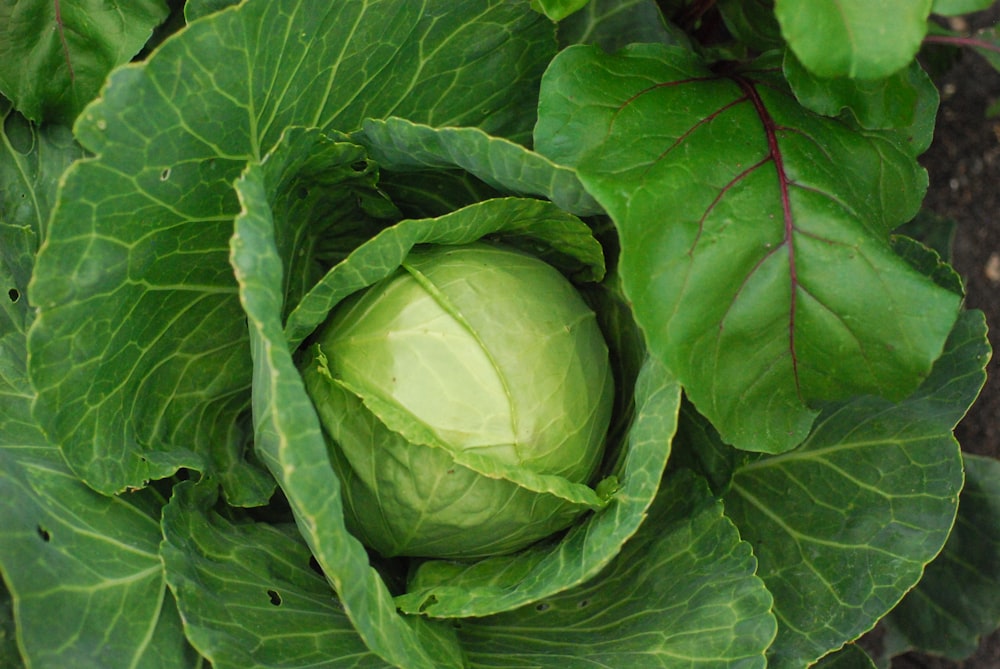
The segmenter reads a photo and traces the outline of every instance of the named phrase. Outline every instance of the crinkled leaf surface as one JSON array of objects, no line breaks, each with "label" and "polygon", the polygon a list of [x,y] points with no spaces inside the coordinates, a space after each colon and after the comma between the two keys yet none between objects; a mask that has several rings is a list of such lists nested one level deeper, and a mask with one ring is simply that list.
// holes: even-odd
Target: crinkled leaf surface
[{"label": "crinkled leaf surface", "polygon": [[544,77],[535,147],[556,162],[576,167],[582,181],[613,218],[621,236],[621,278],[652,349],[681,380],[689,397],[729,443],[751,450],[779,452],[795,446],[808,434],[817,402],[871,392],[898,399],[915,389],[938,356],[957,313],[961,296],[937,286],[892,251],[887,233],[917,212],[927,176],[894,134],[851,130],[839,122],[808,112],[764,69],[722,76],[708,69],[689,51],[656,45],[637,45],[611,56],[591,47],[570,47],[559,54]]},{"label": "crinkled leaf surface", "polygon": [[887,635],[885,644],[897,652],[917,650],[959,660],[975,652],[982,637],[994,631],[1000,624],[1000,461],[965,453],[965,485],[962,491],[955,526],[942,552],[927,568],[921,581],[886,618]]},{"label": "crinkled leaf surface", "polygon": [[769,652],[770,666],[797,668],[862,635],[887,613],[920,578],[926,564],[939,553],[953,525],[963,478],[961,453],[951,431],[980,391],[985,378],[984,367],[989,356],[983,314],[966,311],[956,325],[946,350],[929,378],[913,396],[895,404],[879,398],[865,397],[824,409],[806,443],[794,450],[777,456],[763,456],[737,466],[725,499],[727,515],[736,523],[742,537],[753,545],[760,564],[758,573],[774,596],[774,609],[779,621],[778,635]]},{"label": "crinkled leaf surface", "polygon": [[311,553],[294,530],[287,532],[274,524],[255,522],[230,522],[210,509],[218,493],[214,487],[183,483],[175,488],[173,498],[164,511],[163,527],[165,540],[162,551],[167,577],[185,621],[187,636],[216,669],[256,667],[305,667],[326,668],[387,666],[364,645],[337,600],[331,596],[328,582],[310,566]]},{"label": "crinkled leaf surface", "polygon": [[[34,395],[27,376],[26,333],[33,314],[25,290],[37,241],[47,222],[59,171],[82,154],[66,129],[52,124],[39,129],[5,106],[3,132],[0,136],[0,191],[4,210],[0,222],[0,480],[0,571],[10,593],[9,605],[16,618],[18,646],[29,666],[119,667],[142,666],[171,668],[193,664],[195,655],[185,641],[173,599],[166,591],[158,550],[160,535],[158,523],[159,502],[152,494],[140,493],[116,499],[99,496],[72,475],[57,448],[51,445],[30,414]],[[13,639],[0,650],[0,665],[19,666],[1,659],[13,646]]]},{"label": "crinkled leaf surface", "polygon": [[885,0],[875,3],[865,0],[774,0],[774,10],[784,38],[807,69],[820,76],[829,77],[843,76],[865,79],[875,79],[888,76],[907,66],[915,57],[926,31],[926,23],[933,0]]},{"label": "crinkled leaf surface", "polygon": [[556,545],[542,545],[511,556],[504,556],[466,564],[442,561],[427,561],[420,566],[409,584],[407,593],[396,598],[397,605],[404,611],[439,617],[479,617],[516,608],[571,588],[587,581],[617,555],[621,547],[639,527],[656,493],[669,452],[679,404],[679,387],[658,362],[650,358],[636,381],[636,416],[629,432],[627,453],[623,468],[613,473],[618,477],[619,487],[608,506],[577,525]]},{"label": "crinkled leaf surface", "polygon": [[30,337],[33,383],[40,393],[35,415],[63,450],[74,471],[98,490],[114,492],[168,475],[181,466],[222,471],[228,500],[236,504],[260,504],[270,492],[266,482],[242,457],[246,437],[238,418],[246,410],[251,376],[248,339],[228,258],[228,242],[239,207],[231,184],[247,163],[263,157],[289,125],[348,131],[358,130],[363,118],[395,114],[418,122],[475,125],[505,137],[527,137],[540,71],[553,49],[552,24],[522,6],[500,1],[459,5],[441,0],[346,2],[252,0],[203,18],[163,43],[145,63],[117,69],[99,101],[82,113],[75,128],[79,141],[98,156],[67,171],[48,240],[39,255],[30,293],[40,312]]},{"label": "crinkled leaf surface", "polygon": [[553,163],[542,155],[532,152],[519,144],[489,135],[477,128],[435,128],[397,118],[365,120],[362,132],[353,135],[351,139],[365,146],[371,157],[381,168],[396,171],[410,171],[461,168],[503,192],[544,197],[569,212],[582,216],[602,213],[601,208],[580,183],[573,170]]},{"label": "crinkled leaf surface", "polygon": [[31,315],[26,297],[11,298],[16,285],[4,259],[0,258],[0,431],[0,572],[9,590],[17,627],[17,643],[29,666],[119,667],[145,666],[169,669],[192,664],[194,656],[185,640],[173,598],[167,593],[159,553],[158,499],[144,491],[127,497],[109,498],[97,494],[73,476],[56,447],[51,446],[31,417],[32,389],[27,382],[25,332]]},{"label": "crinkled leaf surface", "polygon": [[85,154],[75,142],[68,128],[57,124],[49,124],[39,127],[14,110],[7,100],[0,96],[0,259],[6,262],[20,292],[26,291],[39,240],[45,237],[47,224],[56,196],[59,176],[68,165]]},{"label": "crinkled leaf surface", "polygon": [[115,67],[127,62],[143,47],[155,27],[167,17],[168,9],[164,0],[130,0],[126,1],[88,0],[17,0],[0,4],[0,89],[25,116],[37,122],[44,120],[70,124],[87,103],[95,97],[109,72]]},{"label": "crinkled leaf surface", "polygon": [[[248,322],[253,363],[253,410],[255,447],[285,493],[294,512],[297,525],[367,647],[391,664],[406,667],[426,667],[459,666],[458,650],[447,629],[399,616],[383,581],[370,565],[365,548],[345,529],[339,483],[330,464],[320,424],[284,336],[281,319],[284,299],[283,269],[276,239],[271,205],[284,161],[276,159],[249,167],[236,185],[243,206],[232,241],[232,260]],[[298,150],[296,143],[279,146],[279,152]]]},{"label": "crinkled leaf surface", "polygon": [[806,70],[792,52],[787,52],[782,69],[800,104],[820,114],[835,117],[847,110],[861,126],[868,129],[899,129],[916,157],[928,148],[933,137],[939,99],[937,89],[919,63],[913,62],[907,67],[885,78],[866,80],[843,78],[820,78]]},{"label": "crinkled leaf surface", "polygon": [[722,504],[709,494],[704,481],[686,471],[666,480],[647,522],[608,568],[584,585],[526,607],[487,618],[471,618],[460,622],[459,635],[473,667],[562,667],[566,669],[633,666],[669,668],[707,666],[746,668],[767,666],[764,654],[775,633],[775,622],[770,610],[770,594],[754,574],[756,559],[723,513]]}]

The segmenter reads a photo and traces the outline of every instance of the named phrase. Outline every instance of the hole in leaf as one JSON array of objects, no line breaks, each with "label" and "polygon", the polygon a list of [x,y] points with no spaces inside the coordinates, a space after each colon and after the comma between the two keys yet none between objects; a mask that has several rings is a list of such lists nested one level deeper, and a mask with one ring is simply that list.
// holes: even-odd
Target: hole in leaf
[{"label": "hole in leaf", "polygon": [[577,604],[577,609],[581,609],[585,608],[590,605],[590,600],[588,599],[581,599]]},{"label": "hole in leaf", "polygon": [[321,576],[325,576],[325,574],[317,559],[313,556],[310,556],[309,563],[309,567],[319,575]]},{"label": "hole in leaf", "polygon": [[48,530],[40,525],[36,528],[39,536],[43,541],[47,543],[51,540],[51,535]]},{"label": "hole in leaf", "polygon": [[436,596],[432,594],[423,601],[419,608],[420,613],[426,612],[427,609],[437,603],[438,600]]},{"label": "hole in leaf", "polygon": [[275,606],[279,606],[282,604],[282,600],[280,594],[276,591],[272,589],[268,589],[267,593],[270,599],[271,604]]},{"label": "hole in leaf", "polygon": [[7,292],[9,298],[11,302],[15,303],[20,299],[20,293],[17,289],[13,288]]},{"label": "hole in leaf", "polygon": [[548,611],[551,607],[550,603],[542,602],[535,606],[536,611],[541,612]]},{"label": "hole in leaf", "polygon": [[171,174],[171,170],[169,167],[164,169],[161,173],[160,177],[161,181],[165,181],[169,179]]},{"label": "hole in leaf", "polygon": [[355,162],[351,164],[351,169],[357,172],[363,172],[367,169],[368,165],[367,161],[361,160]]}]

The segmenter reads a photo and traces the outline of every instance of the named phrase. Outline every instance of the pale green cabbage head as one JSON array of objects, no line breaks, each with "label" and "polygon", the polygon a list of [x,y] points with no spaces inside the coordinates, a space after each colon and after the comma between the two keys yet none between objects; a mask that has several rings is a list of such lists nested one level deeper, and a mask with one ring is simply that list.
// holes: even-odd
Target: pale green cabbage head
[{"label": "pale green cabbage head", "polygon": [[600,462],[612,409],[613,383],[607,348],[594,314],[571,283],[553,267],[536,258],[511,249],[480,243],[470,245],[413,250],[396,273],[339,305],[321,331],[303,375],[331,441],[331,457],[342,482],[346,523],[361,540],[384,555],[471,558],[513,552],[570,525],[587,508],[572,501],[573,489],[591,481]]}]

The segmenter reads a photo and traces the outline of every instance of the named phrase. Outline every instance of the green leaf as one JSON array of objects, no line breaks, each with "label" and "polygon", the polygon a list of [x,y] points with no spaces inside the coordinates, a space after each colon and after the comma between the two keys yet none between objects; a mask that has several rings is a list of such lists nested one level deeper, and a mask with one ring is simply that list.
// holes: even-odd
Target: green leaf
[{"label": "green leaf", "polygon": [[444,628],[415,625],[397,614],[385,585],[370,564],[364,547],[344,528],[340,484],[330,464],[318,418],[294,362],[282,330],[283,290],[284,280],[271,207],[283,175],[281,169],[288,159],[282,152],[303,150],[295,141],[284,144],[261,165],[250,165],[236,185],[244,210],[236,221],[236,230],[231,243],[233,265],[240,288],[240,296],[249,327],[254,371],[253,415],[256,450],[282,488],[294,512],[298,528],[340,598],[346,612],[368,648],[388,662],[403,667],[459,666],[455,641]]},{"label": "green leaf", "polygon": [[947,16],[954,16],[971,13],[988,9],[994,4],[995,0],[934,0],[931,12],[938,15]]},{"label": "green leaf", "polygon": [[578,11],[590,2],[590,0],[531,0],[531,5],[532,9],[543,13],[550,19],[554,21],[559,21]]},{"label": "green leaf", "polygon": [[965,453],[965,486],[961,494],[956,524],[941,554],[929,564],[920,582],[886,618],[887,644],[899,652],[914,650],[960,660],[972,654],[980,646],[980,638],[991,633],[1000,625],[1000,460]]},{"label": "green leaf", "polygon": [[816,76],[804,68],[792,52],[787,52],[784,62],[784,73],[796,97],[802,105],[820,114],[835,117],[847,111],[862,128],[877,130],[901,130],[915,157],[922,154],[930,145],[934,133],[939,97],[936,87],[917,61],[886,78],[865,80],[844,78],[829,79]]},{"label": "green leaf", "polygon": [[601,209],[580,183],[574,171],[556,164],[544,157],[508,140],[491,136],[477,128],[435,128],[393,117],[383,120],[365,120],[362,132],[353,134],[351,139],[365,146],[373,160],[383,169],[397,171],[435,170],[461,168],[499,190],[510,194],[539,196],[550,200],[567,211],[582,216],[602,213]]},{"label": "green leaf", "polygon": [[607,507],[575,526],[556,545],[541,545],[514,555],[483,560],[470,564],[441,561],[422,562],[409,584],[407,594],[396,597],[396,604],[404,611],[438,617],[479,617],[523,606],[587,582],[612,560],[624,544],[640,526],[656,493],[670,449],[670,437],[675,429],[680,387],[658,363],[651,358],[640,373],[635,392],[636,416],[629,432],[624,465],[611,472],[618,478],[619,486]]},{"label": "green leaf", "polygon": [[59,176],[68,165],[85,154],[74,141],[69,128],[56,124],[46,124],[40,127],[30,122],[14,109],[6,99],[0,97],[0,258],[8,264],[20,292],[26,291],[38,244],[46,235],[48,221],[56,196]]},{"label": "green leaf", "polygon": [[621,237],[621,272],[625,289],[651,348],[681,380],[690,399],[730,444],[750,450],[778,452],[792,448],[807,436],[818,402],[871,393],[898,399],[911,392],[930,371],[957,314],[961,296],[940,288],[893,253],[888,232],[917,213],[927,176],[892,133],[852,130],[837,121],[817,116],[800,107],[770,72],[772,61],[726,76],[710,71],[689,51],[655,45],[637,45],[612,56],[590,47],[571,47],[558,54],[543,80],[535,149],[559,163],[575,167],[583,182],[613,218]]},{"label": "green leaf", "polygon": [[735,37],[748,46],[760,52],[781,48],[784,44],[780,27],[774,13],[774,0],[720,0],[718,7],[727,28]]},{"label": "green leaf", "polygon": [[775,13],[786,41],[806,69],[821,77],[844,76],[861,79],[877,79],[889,76],[909,65],[919,49],[926,30],[926,23],[933,0],[884,0],[876,4],[865,0],[775,0]]},{"label": "green leaf", "polygon": [[816,669],[876,669],[876,664],[866,652],[855,644],[849,644],[844,647],[824,657],[816,663],[810,666]]},{"label": "green leaf", "polygon": [[172,474],[179,467],[222,472],[227,500],[238,505],[262,504],[270,492],[256,467],[244,461],[246,435],[242,421],[248,405],[251,374],[248,339],[228,258],[228,242],[239,206],[231,185],[246,165],[266,154],[288,127],[299,125],[329,131],[356,131],[364,118],[395,114],[421,123],[473,125],[512,139],[528,137],[541,69],[553,51],[552,24],[519,5],[498,0],[472,5],[441,1],[377,0],[369,3],[249,0],[236,7],[199,19],[159,46],[145,63],[115,70],[101,99],[81,115],[75,127],[79,142],[98,155],[67,170],[44,249],[40,252],[30,292],[39,314],[30,337],[32,381],[40,392],[35,415],[63,451],[75,472],[100,491],[114,492]]},{"label": "green leaf", "polygon": [[129,61],[143,46],[150,37],[154,28],[166,18],[168,10],[163,0],[131,0],[127,2],[96,0],[54,1],[42,0],[23,0],[0,4],[0,89],[26,117],[36,122],[51,121],[70,124],[88,102],[96,97],[108,73],[115,67]]},{"label": "green leaf", "polygon": [[213,485],[196,486],[186,482],[175,487],[172,501],[165,507],[163,523],[165,541],[161,549],[169,583],[185,621],[187,636],[216,669],[255,667],[364,667],[385,666],[363,643],[324,578],[310,567],[311,554],[298,535],[271,524],[250,521],[230,522],[210,509],[218,496]]},{"label": "green leaf", "polygon": [[690,46],[690,38],[678,28],[666,22],[659,5],[655,0],[592,0],[580,11],[575,13],[559,23],[558,36],[561,47],[577,44],[592,44],[601,46],[605,51],[613,52],[633,43],[659,43],[682,46]]},{"label": "green leaf", "polygon": [[775,622],[770,610],[770,595],[754,573],[756,560],[703,482],[688,472],[666,479],[648,520],[610,566],[588,583],[530,606],[485,618],[470,618],[459,623],[459,633],[472,667],[561,667],[565,668],[642,666],[673,667],[701,665],[747,668],[767,666],[764,654],[774,635]]},{"label": "green leaf", "polygon": [[771,667],[801,667],[865,633],[919,580],[926,564],[937,555],[951,531],[962,483],[962,458],[951,431],[981,389],[988,352],[982,313],[966,311],[956,325],[945,352],[929,378],[914,395],[897,404],[870,396],[825,408],[808,440],[796,450],[738,465],[725,498],[727,514],[754,548],[760,564],[758,573],[774,596],[774,609],[779,621],[779,633],[769,653]]}]

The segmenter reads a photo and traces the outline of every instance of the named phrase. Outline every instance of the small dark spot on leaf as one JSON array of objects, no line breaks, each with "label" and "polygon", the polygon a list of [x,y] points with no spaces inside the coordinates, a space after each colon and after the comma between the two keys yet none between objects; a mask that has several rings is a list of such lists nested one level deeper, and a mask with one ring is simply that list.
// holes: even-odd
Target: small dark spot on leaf
[{"label": "small dark spot on leaf", "polygon": [[449,469],[448,471],[447,469],[447,474],[453,474],[455,473],[455,469]]},{"label": "small dark spot on leaf", "polygon": [[40,525],[36,529],[41,539],[45,542],[49,542],[51,539],[51,535],[48,530]]},{"label": "small dark spot on leaf", "polygon": [[306,186],[301,186],[297,191],[297,197],[303,200],[307,198],[309,194],[309,190]]},{"label": "small dark spot on leaf", "polygon": [[591,604],[589,599],[581,599],[577,604],[577,608],[582,609],[587,607]]},{"label": "small dark spot on leaf", "polygon": [[12,288],[12,289],[8,290],[8,297],[11,302],[15,303],[19,300],[20,296],[20,292],[16,289]]},{"label": "small dark spot on leaf", "polygon": [[550,603],[542,602],[535,606],[536,611],[541,612],[548,611],[551,607]]},{"label": "small dark spot on leaf", "polygon": [[267,593],[270,599],[271,604],[275,606],[279,606],[282,604],[282,600],[280,594],[276,591],[272,589],[268,589]]},{"label": "small dark spot on leaf", "polygon": [[367,161],[361,160],[362,161],[357,161],[351,164],[351,169],[357,172],[364,172],[368,166]]},{"label": "small dark spot on leaf", "polygon": [[164,169],[161,173],[160,177],[161,181],[165,181],[169,179],[171,174],[171,170],[169,167]]},{"label": "small dark spot on leaf", "polygon": [[437,603],[438,599],[435,595],[430,595],[420,604],[419,611],[422,613],[426,611],[430,607]]}]

